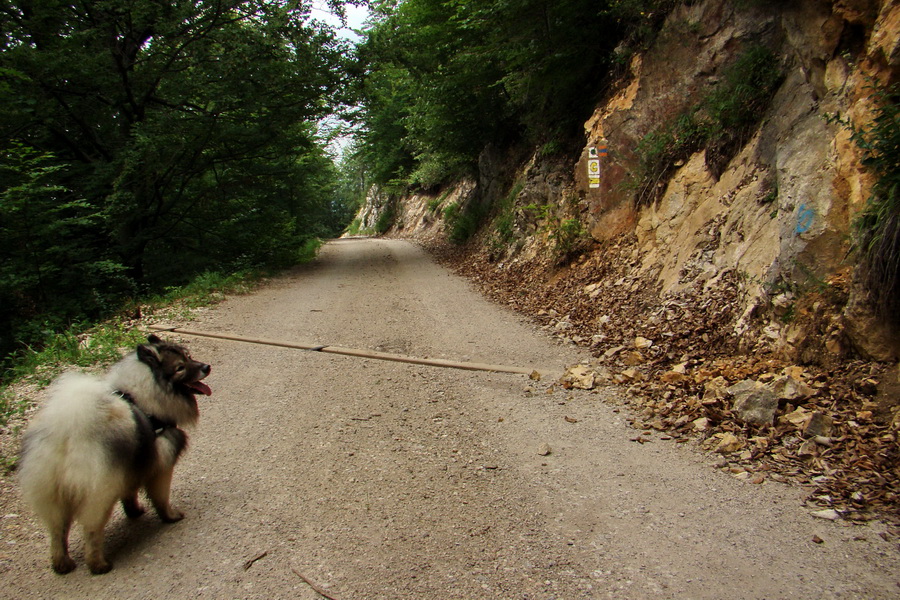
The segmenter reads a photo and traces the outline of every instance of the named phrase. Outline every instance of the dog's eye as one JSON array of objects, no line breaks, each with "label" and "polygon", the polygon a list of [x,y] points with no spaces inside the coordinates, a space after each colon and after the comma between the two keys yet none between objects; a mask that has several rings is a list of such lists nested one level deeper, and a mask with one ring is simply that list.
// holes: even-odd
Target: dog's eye
[{"label": "dog's eye", "polygon": [[176,368],[176,373],[180,373],[186,370],[184,365],[178,365]]}]

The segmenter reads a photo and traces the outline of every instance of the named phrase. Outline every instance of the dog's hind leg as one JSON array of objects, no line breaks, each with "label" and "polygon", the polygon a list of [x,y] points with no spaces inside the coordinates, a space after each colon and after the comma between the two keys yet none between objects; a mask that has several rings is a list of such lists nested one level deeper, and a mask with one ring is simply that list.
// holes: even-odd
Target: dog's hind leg
[{"label": "dog's hind leg", "polygon": [[174,469],[174,465],[171,466],[160,469],[147,483],[146,488],[147,494],[151,502],[162,521],[169,523],[176,522],[184,518],[184,513],[175,509],[170,504],[170,490]]},{"label": "dog's hind leg", "polygon": [[103,574],[108,572],[112,569],[112,565],[105,557],[103,548],[104,544],[104,530],[118,498],[113,497],[98,501],[84,510],[79,517],[84,529],[86,563],[93,574]]},{"label": "dog's hind leg", "polygon": [[59,574],[65,574],[71,572],[76,568],[76,564],[73,559],[69,556],[68,549],[68,538],[72,523],[72,518],[71,514],[60,511],[59,515],[54,515],[46,520],[50,535],[51,557],[52,566],[54,571]]}]

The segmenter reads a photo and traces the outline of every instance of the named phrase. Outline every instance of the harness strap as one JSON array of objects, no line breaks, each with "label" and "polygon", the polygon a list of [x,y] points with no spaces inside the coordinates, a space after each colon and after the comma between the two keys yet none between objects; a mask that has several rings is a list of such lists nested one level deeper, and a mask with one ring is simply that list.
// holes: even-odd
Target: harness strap
[{"label": "harness strap", "polygon": [[170,421],[166,421],[147,413],[138,406],[135,401],[133,395],[125,391],[116,389],[114,393],[118,395],[124,400],[130,404],[138,411],[147,418],[157,437],[161,435],[167,428],[172,428],[177,427],[175,423]]}]

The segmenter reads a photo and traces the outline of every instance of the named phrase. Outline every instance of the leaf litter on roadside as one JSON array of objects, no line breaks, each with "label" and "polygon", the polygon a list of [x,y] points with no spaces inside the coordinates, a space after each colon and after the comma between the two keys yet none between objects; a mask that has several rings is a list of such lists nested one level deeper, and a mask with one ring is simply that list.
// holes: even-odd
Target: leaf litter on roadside
[{"label": "leaf litter on roadside", "polygon": [[[788,360],[768,345],[763,321],[758,324],[758,343],[751,345],[734,333],[741,284],[735,273],[721,273],[719,289],[698,294],[691,289],[661,297],[657,288],[635,274],[641,258],[632,245],[616,243],[561,267],[539,258],[497,263],[485,250],[431,247],[437,259],[474,281],[490,299],[530,316],[560,340],[590,348],[595,359],[588,364],[573,365],[558,384],[567,389],[590,389],[602,385],[627,386],[633,426],[639,430],[665,432],[678,444],[696,438],[705,450],[718,457],[719,468],[748,483],[795,482],[809,489],[808,503],[855,522],[882,518],[900,527],[900,395],[896,365],[844,358],[815,364],[816,360]],[[820,317],[821,337],[826,345],[836,340],[833,323],[821,316],[830,298],[811,295],[809,308],[798,312]],[[763,392],[736,405],[736,394],[752,395],[759,390]],[[632,439],[645,444],[648,436],[640,435]],[[805,350],[805,356],[815,355],[815,348]],[[834,289],[846,284],[837,278]]]}]

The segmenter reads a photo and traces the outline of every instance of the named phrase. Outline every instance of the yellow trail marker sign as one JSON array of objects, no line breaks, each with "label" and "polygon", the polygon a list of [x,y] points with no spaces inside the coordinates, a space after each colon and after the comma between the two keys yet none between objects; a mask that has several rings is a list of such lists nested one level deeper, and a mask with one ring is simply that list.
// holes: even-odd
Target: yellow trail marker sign
[{"label": "yellow trail marker sign", "polygon": [[591,188],[600,188],[600,158],[589,158],[587,164],[587,171],[589,186]]}]

